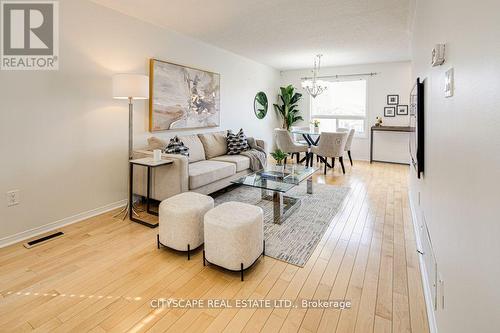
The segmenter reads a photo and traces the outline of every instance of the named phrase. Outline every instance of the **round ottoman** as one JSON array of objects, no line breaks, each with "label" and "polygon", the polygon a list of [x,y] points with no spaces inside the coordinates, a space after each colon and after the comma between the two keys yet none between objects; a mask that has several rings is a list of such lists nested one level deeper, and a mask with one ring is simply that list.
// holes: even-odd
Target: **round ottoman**
[{"label": "round ottoman", "polygon": [[241,272],[241,279],[243,282],[243,271],[253,265],[261,255],[265,255],[265,248],[263,232],[263,210],[259,207],[245,203],[235,202],[228,202],[215,207],[205,214],[204,221],[204,232],[205,242],[203,256],[204,264],[208,263],[223,267],[229,270]]},{"label": "round ottoman", "polygon": [[214,207],[214,200],[209,196],[193,192],[185,192],[166,199],[161,202],[159,206],[159,233],[157,236],[157,245],[160,249],[160,244],[179,251],[187,251],[188,255],[188,261],[190,258],[190,251],[202,245],[204,241],[204,227],[203,220],[205,213]]}]

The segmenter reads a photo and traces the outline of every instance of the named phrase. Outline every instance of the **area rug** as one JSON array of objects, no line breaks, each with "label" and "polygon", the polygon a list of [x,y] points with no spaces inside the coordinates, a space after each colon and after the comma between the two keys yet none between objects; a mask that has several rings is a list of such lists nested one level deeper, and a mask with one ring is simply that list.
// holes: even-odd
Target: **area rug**
[{"label": "area rug", "polygon": [[266,243],[266,255],[301,267],[305,265],[330,224],[348,193],[350,188],[321,184],[313,184],[313,195],[306,194],[306,181],[289,191],[285,195],[300,198],[302,202],[299,208],[294,211],[281,225],[273,223],[273,202],[261,199],[261,190],[246,186],[231,187],[228,192],[220,192],[214,195],[215,205],[230,201],[237,201],[256,205],[262,208],[264,212],[264,235]]}]

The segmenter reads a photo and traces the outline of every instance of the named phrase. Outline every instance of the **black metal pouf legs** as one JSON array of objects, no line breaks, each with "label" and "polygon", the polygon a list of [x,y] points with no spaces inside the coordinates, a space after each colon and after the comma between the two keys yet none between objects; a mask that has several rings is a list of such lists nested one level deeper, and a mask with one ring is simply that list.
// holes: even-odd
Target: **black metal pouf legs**
[{"label": "black metal pouf legs", "polygon": [[[244,281],[244,270],[246,270],[242,267],[244,267],[243,263],[241,263],[240,270],[241,277],[241,281]],[[265,240],[263,240],[263,250],[262,255],[264,258],[265,254]],[[251,267],[258,259],[258,257],[255,262],[250,265],[247,269]]]},{"label": "black metal pouf legs", "polygon": [[[240,263],[240,270],[235,270],[227,269],[227,270],[235,272],[240,272],[241,281],[244,281],[244,272],[245,270],[250,268],[258,261],[259,257],[252,263],[252,264],[245,269],[243,263]],[[210,263],[206,258],[205,254],[205,250],[203,250],[203,267],[204,265],[205,267],[207,262],[213,265],[218,266],[218,265]],[[262,255],[264,258],[265,254],[265,240],[263,240],[263,250]]]},{"label": "black metal pouf legs", "polygon": [[[161,245],[166,246],[164,247],[169,247],[164,245],[160,242],[159,235],[160,234],[157,234],[157,248],[160,249]],[[189,243],[187,246],[187,252],[188,260],[190,260],[190,254],[191,250],[190,245]]]}]

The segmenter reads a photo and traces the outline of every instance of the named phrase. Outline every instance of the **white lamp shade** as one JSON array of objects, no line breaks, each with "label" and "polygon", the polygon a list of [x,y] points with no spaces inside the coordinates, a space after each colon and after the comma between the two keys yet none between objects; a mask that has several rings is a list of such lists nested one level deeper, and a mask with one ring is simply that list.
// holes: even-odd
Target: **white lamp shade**
[{"label": "white lamp shade", "polygon": [[148,76],[144,75],[136,74],[117,74],[112,77],[113,98],[118,99],[126,99],[130,98],[135,99],[149,99],[149,80]]}]

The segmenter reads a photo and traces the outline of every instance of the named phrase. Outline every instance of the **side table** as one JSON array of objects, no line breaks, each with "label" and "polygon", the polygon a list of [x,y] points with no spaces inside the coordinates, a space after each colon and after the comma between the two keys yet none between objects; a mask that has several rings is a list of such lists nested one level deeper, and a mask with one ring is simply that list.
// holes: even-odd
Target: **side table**
[{"label": "side table", "polygon": [[[151,182],[151,170],[158,167],[172,164],[174,161],[166,159],[158,161],[154,161],[153,158],[148,157],[146,158],[134,159],[129,161],[130,168],[130,172],[129,197],[129,203],[130,207],[132,207],[133,201],[133,169],[134,165],[143,166],[147,168],[147,182],[146,205],[146,212],[149,214],[158,216],[158,213],[151,210],[150,211]],[[129,214],[129,219],[134,222],[147,226],[151,228],[156,228],[158,225],[158,223],[153,223],[142,220],[133,216],[132,208],[130,209]]]}]

